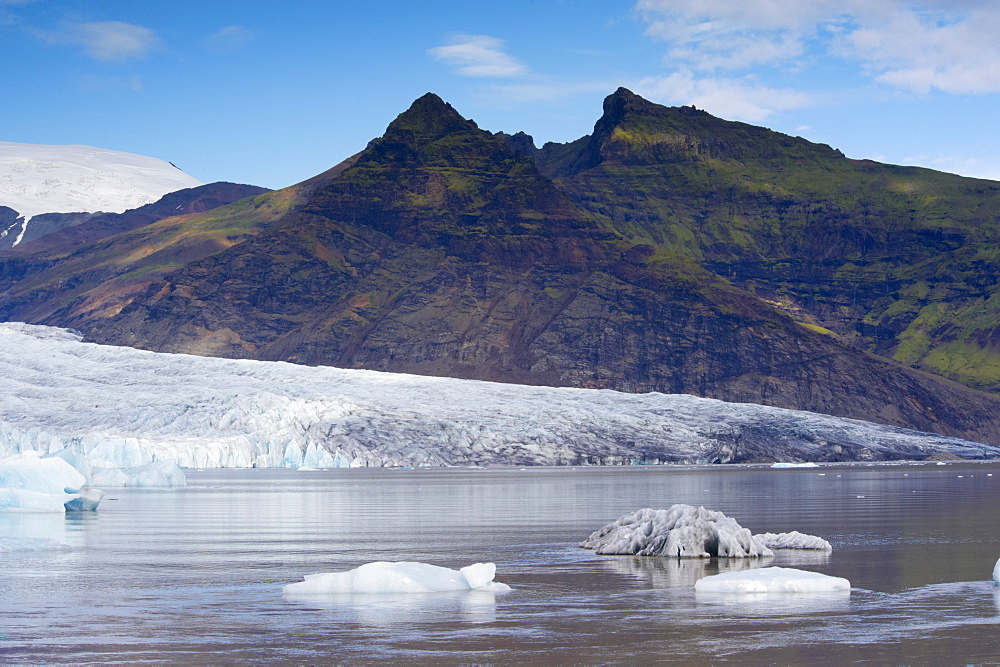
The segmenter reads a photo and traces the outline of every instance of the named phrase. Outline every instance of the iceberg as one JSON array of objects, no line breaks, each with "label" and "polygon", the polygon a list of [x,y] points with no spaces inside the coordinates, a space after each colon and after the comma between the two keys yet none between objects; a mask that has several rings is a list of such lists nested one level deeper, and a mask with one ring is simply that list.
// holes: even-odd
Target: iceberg
[{"label": "iceberg", "polygon": [[634,394],[604,390],[530,386],[294,364],[161,353],[88,343],[70,330],[8,322],[0,327],[0,456],[27,451],[58,454],[81,468],[80,459],[95,467],[133,468],[168,460],[185,469],[271,467],[304,468],[524,465],[585,465],[738,462],[763,458],[813,461],[919,459],[943,450],[970,459],[1000,457],[1000,447],[858,421],[759,405],[731,403],[688,395]]},{"label": "iceberg", "polygon": [[86,479],[77,469],[61,458],[43,458],[39,453],[29,451],[0,459],[0,511],[64,512],[68,510],[95,510],[102,494],[98,491],[85,488]]},{"label": "iceberg", "polygon": [[999,558],[994,567],[992,576],[993,580],[996,585],[1000,585],[1000,560]]},{"label": "iceberg", "polygon": [[702,578],[695,583],[695,591],[699,594],[741,594],[826,593],[849,593],[851,588],[850,581],[844,578],[790,568],[768,567],[738,572],[728,572]]},{"label": "iceberg", "polygon": [[773,550],[782,550],[786,549],[828,551],[832,550],[831,544],[826,540],[819,537],[801,533],[797,531],[782,533],[763,533],[753,535],[754,540],[766,547]]},{"label": "iceberg", "polygon": [[716,557],[739,558],[769,557],[774,555],[772,549],[808,549],[831,550],[830,544],[821,538],[800,533],[767,533],[755,536],[735,520],[720,512],[683,504],[675,504],[669,508],[656,510],[647,508],[625,515],[595,531],[578,546],[605,555],[665,556],[683,558],[703,558]]},{"label": "iceberg", "polygon": [[174,461],[156,461],[143,466],[120,468],[94,466],[90,467],[89,483],[100,487],[164,488],[182,487],[186,485],[186,476]]},{"label": "iceberg", "polygon": [[473,590],[496,593],[512,590],[505,584],[493,581],[496,569],[495,563],[478,563],[456,570],[419,562],[402,561],[396,562],[376,561],[345,572],[307,575],[303,581],[283,586],[283,593],[287,596],[318,596],[336,594],[373,594],[430,593]]},{"label": "iceberg", "polygon": [[776,462],[771,465],[771,468],[776,469],[801,468],[814,468],[819,466],[814,462],[802,462],[798,463],[792,462]]}]

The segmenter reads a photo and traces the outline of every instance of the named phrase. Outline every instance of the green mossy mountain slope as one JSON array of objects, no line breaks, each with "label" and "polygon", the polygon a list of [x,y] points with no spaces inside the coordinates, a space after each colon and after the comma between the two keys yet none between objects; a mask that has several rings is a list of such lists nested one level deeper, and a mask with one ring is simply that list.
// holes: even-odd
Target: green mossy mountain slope
[{"label": "green mossy mountain slope", "polygon": [[745,124],[722,120],[690,107],[662,108],[622,88],[605,101],[605,112],[592,135],[568,144],[548,144],[539,150],[525,149],[573,200],[622,236],[636,243],[647,243],[686,256],[807,323],[832,330],[858,346],[981,389],[1000,391],[1000,183],[956,176],[924,169],[848,159],[830,147]]},{"label": "green mossy mountain slope", "polygon": [[675,392],[806,409],[995,442],[1000,440],[1000,400],[933,376],[915,371],[856,349],[815,326],[803,326],[783,312],[705,269],[696,258],[648,238],[635,238],[600,212],[583,209],[537,169],[532,159],[467,120],[433,94],[416,101],[338,177],[313,191],[301,206],[253,237],[162,276],[112,317],[91,322],[86,330],[94,340],[160,350],[550,385]]}]

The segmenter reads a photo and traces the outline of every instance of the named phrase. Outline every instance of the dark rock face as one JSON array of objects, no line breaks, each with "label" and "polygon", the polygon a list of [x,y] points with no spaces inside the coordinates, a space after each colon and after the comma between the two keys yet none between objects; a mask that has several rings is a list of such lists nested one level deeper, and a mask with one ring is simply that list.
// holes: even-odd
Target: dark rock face
[{"label": "dark rock face", "polygon": [[[735,287],[662,244],[629,241],[597,212],[584,211],[542,174],[521,150],[512,150],[505,138],[483,132],[432,94],[418,100],[340,176],[314,191],[306,204],[260,234],[162,277],[114,316],[91,324],[87,330],[93,340],[165,351],[289,361],[547,385],[675,392],[818,411],[991,442],[1000,442],[1000,400],[853,349],[835,337],[806,328],[762,300]],[[641,104],[620,93],[620,107]]]},{"label": "dark rock face", "polygon": [[605,112],[590,136],[569,144],[547,144],[534,154],[540,170],[551,177],[580,206],[626,238],[679,253],[789,313],[795,319],[831,330],[858,347],[949,377],[976,388],[1000,392],[1000,356],[995,323],[1000,320],[1000,183],[966,178],[926,170],[850,160],[832,148],[745,124],[725,121],[690,107],[664,108],[621,89],[605,101]]}]

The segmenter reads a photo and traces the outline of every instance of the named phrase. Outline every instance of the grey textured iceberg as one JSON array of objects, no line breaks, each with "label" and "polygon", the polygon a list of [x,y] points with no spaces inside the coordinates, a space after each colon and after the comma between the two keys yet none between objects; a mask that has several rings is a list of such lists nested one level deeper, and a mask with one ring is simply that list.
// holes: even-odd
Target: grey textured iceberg
[{"label": "grey textured iceberg", "polygon": [[87,343],[69,330],[4,322],[0,333],[0,456],[30,450],[82,457],[96,468],[132,468],[169,460],[184,468],[255,467],[325,468],[369,466],[528,465],[736,462],[755,460],[878,460],[926,457],[943,450],[970,459],[1000,456],[1000,447],[853,420],[749,404],[736,404],[686,395],[630,394],[606,390],[539,387],[289,364],[165,354]]},{"label": "grey textured iceberg", "polygon": [[774,556],[772,549],[813,549],[829,551],[832,545],[821,538],[800,533],[767,533],[756,536],[733,519],[720,512],[683,504],[676,504],[667,509],[643,509],[627,514],[595,531],[578,546],[606,555],[665,556],[683,558],[706,558],[710,557],[749,558]]}]

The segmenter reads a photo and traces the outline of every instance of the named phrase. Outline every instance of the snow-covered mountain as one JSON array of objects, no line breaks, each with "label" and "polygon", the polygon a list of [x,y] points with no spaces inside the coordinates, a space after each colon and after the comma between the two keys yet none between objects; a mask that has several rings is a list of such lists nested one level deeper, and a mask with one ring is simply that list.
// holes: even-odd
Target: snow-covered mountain
[{"label": "snow-covered mountain", "polygon": [[629,394],[606,390],[537,387],[247,360],[232,360],[160,353],[86,343],[68,330],[6,322],[0,328],[0,455],[32,450],[50,453],[69,446],[91,461],[124,468],[171,458],[183,467],[299,467],[527,464],[626,464],[631,463],[769,460],[867,460],[919,458],[945,451],[966,458],[1000,457],[1000,447],[847,419],[749,404],[734,404],[687,395]]},{"label": "snow-covered mountain", "polygon": [[[159,159],[123,152],[78,145],[46,145],[0,142],[0,204],[16,211],[25,219],[44,213],[95,212],[99,211],[119,213],[157,200],[167,193],[203,184],[170,163]],[[21,223],[0,231],[9,234],[23,231]]]}]

